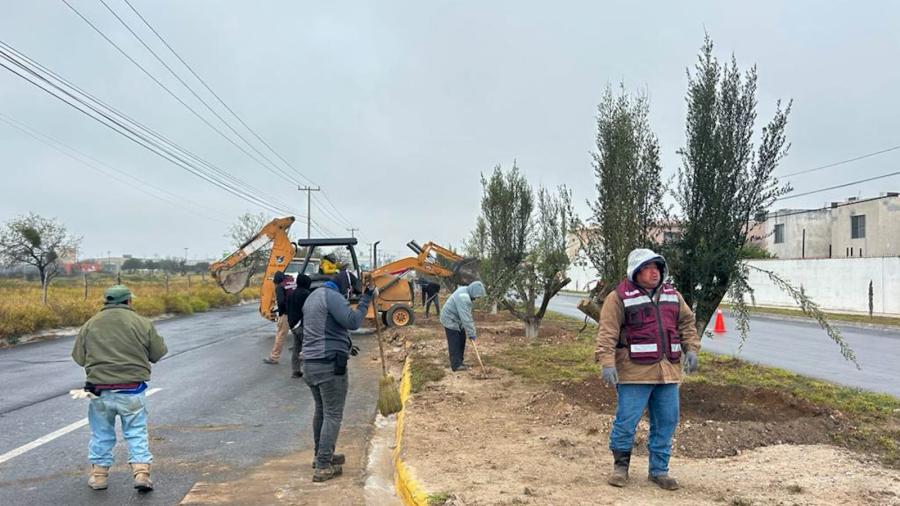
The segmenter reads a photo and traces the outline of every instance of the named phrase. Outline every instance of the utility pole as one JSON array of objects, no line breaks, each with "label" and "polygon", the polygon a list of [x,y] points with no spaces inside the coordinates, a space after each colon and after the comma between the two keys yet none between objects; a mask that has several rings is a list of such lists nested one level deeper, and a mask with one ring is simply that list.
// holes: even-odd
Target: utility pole
[{"label": "utility pole", "polygon": [[319,191],[322,189],[318,186],[314,188],[309,186],[304,187],[298,186],[298,191],[306,191],[307,193],[307,240],[311,237],[310,233],[311,223],[311,191]]},{"label": "utility pole", "polygon": [[359,228],[351,228],[353,227],[345,229],[351,233],[351,238],[353,238],[355,237],[354,233],[355,231],[359,231]]}]

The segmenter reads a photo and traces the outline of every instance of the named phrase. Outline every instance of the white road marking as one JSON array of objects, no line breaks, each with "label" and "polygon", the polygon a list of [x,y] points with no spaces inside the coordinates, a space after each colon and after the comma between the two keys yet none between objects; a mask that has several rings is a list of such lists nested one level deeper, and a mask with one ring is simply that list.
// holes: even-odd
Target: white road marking
[{"label": "white road marking", "polygon": [[[27,452],[41,446],[62,436],[78,429],[88,424],[88,419],[84,418],[80,420],[48,434],[10,451],[0,455],[0,464],[10,460]],[[150,396],[163,389],[161,388],[152,388],[147,390],[145,396]]]}]

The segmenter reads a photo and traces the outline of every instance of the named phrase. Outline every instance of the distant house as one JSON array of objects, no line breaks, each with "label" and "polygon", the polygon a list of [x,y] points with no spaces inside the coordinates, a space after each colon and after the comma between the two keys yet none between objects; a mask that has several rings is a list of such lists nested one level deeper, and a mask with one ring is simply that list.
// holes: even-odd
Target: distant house
[{"label": "distant house", "polygon": [[851,198],[843,202],[833,202],[827,207],[819,209],[785,209],[766,214],[763,222],[765,249],[781,259],[813,258],[844,258],[900,256],[900,193],[890,192],[877,197],[863,199]]}]

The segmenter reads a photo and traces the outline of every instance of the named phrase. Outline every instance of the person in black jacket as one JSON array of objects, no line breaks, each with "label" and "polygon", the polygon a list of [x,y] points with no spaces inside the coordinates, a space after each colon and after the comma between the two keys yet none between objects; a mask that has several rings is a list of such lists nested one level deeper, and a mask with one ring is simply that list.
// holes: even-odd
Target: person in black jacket
[{"label": "person in black jacket", "polygon": [[311,278],[304,274],[299,274],[297,280],[297,287],[289,297],[286,304],[287,318],[288,324],[293,336],[293,344],[291,356],[292,372],[292,378],[298,378],[302,377],[302,361],[300,357],[300,353],[302,349],[303,329],[303,306],[310,293]]},{"label": "person in black jacket", "polygon": [[425,300],[424,304],[425,306],[425,317],[427,318],[429,315],[431,305],[434,304],[436,308],[436,314],[440,314],[441,309],[440,304],[439,293],[441,286],[440,284],[433,281],[427,281],[422,288],[423,297]]}]

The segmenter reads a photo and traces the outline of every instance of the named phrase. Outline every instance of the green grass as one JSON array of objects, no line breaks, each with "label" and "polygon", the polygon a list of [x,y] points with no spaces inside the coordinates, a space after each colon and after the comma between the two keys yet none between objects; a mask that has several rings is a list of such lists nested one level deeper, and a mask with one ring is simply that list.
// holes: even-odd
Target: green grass
[{"label": "green grass", "polygon": [[534,344],[510,348],[504,351],[502,356],[491,357],[491,362],[527,379],[543,382],[579,381],[600,373],[599,366],[593,362],[594,342],[593,335],[582,334],[574,343],[560,344]]},{"label": "green grass", "polygon": [[439,381],[446,375],[446,369],[435,357],[425,356],[414,357],[411,366],[411,391],[415,393],[419,392],[427,383]]},{"label": "green grass", "polygon": [[426,499],[428,506],[442,506],[453,497],[449,492],[439,492],[437,493],[433,493],[428,495]]},{"label": "green grass", "polygon": [[802,376],[782,369],[751,364],[735,358],[701,352],[700,359],[701,366],[699,372],[686,378],[687,383],[697,381],[718,384],[742,386],[749,388],[765,388],[788,393],[817,405],[838,410],[846,414],[873,416],[879,418],[893,415],[894,410],[900,409],[900,400],[890,395],[864,391],[856,388],[846,387]]}]

